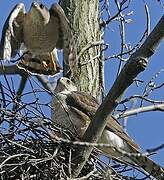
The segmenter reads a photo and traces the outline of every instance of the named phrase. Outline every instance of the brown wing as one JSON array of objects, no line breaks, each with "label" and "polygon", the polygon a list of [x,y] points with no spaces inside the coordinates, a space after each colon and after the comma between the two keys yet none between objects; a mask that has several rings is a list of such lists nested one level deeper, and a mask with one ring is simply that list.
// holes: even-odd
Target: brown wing
[{"label": "brown wing", "polygon": [[23,40],[22,41],[23,35],[23,31],[22,31],[23,26],[22,25],[25,14],[25,8],[23,3],[18,3],[13,9],[7,19],[3,28],[1,41],[0,48],[0,59],[9,60],[14,57],[16,56],[17,52],[20,47],[21,44]]},{"label": "brown wing", "polygon": [[[97,101],[94,97],[88,95],[82,92],[80,92],[74,91],[67,95],[66,103],[71,107],[74,107],[79,110],[86,114],[92,119],[95,114],[96,111],[99,105]],[[134,142],[129,136],[123,129],[122,127],[117,120],[113,117],[111,117],[107,124],[106,129],[114,133],[126,141],[132,148],[138,152],[139,148],[139,146],[135,143]]]},{"label": "brown wing", "polygon": [[117,120],[113,117],[111,117],[107,124],[106,129],[114,133],[126,141],[132,148],[138,152],[140,148],[139,147],[130,137],[124,130]]},{"label": "brown wing", "polygon": [[67,105],[71,107],[75,107],[77,109],[81,111],[87,115],[92,119],[99,105],[96,99],[93,97],[85,93],[76,91],[74,91],[72,92],[70,93],[72,94],[68,94],[66,100]]},{"label": "brown wing", "polygon": [[57,44],[57,49],[63,49],[64,57],[64,61],[67,66],[69,66],[67,73],[68,73],[70,69],[72,73],[75,73],[77,62],[77,52],[74,37],[72,33],[71,29],[69,25],[69,22],[62,8],[57,4],[53,4],[50,9],[50,14],[51,18],[55,17],[59,18],[59,24],[60,22],[59,31],[59,38]]}]

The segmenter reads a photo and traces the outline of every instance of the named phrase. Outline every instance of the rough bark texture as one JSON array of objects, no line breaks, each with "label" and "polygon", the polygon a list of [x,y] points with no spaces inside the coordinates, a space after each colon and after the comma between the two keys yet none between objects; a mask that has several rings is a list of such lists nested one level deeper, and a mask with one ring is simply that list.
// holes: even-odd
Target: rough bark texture
[{"label": "rough bark texture", "polygon": [[[92,0],[88,1],[84,0],[79,1],[75,0],[60,0],[60,4],[63,8],[69,20],[75,35],[76,42],[78,54],[78,62],[77,77],[74,78],[76,82],[74,83],[78,86],[80,91],[83,91],[89,93],[95,97],[99,99],[101,99],[103,90],[103,80],[104,82],[103,73],[103,66],[101,49],[102,45],[102,39],[101,33],[99,25],[99,1],[97,0]],[[99,41],[101,41],[100,43],[95,43]],[[89,60],[89,63],[85,63],[88,62]]]},{"label": "rough bark texture", "polygon": [[[155,52],[161,41],[163,40],[164,36],[164,16],[162,16],[162,17],[154,29],[148,37],[143,44],[137,51],[132,54],[128,61],[122,69],[114,84],[108,93],[106,97],[96,112],[94,117],[86,131],[83,137],[82,141],[87,142],[93,142],[91,143],[97,142],[101,135],[107,123],[109,117],[111,116],[112,112],[116,107],[120,99],[120,97],[124,92],[134,81],[138,74],[145,70],[145,69],[148,65],[149,60],[150,61],[149,57],[153,55]],[[74,170],[74,177],[77,177],[81,171],[91,152],[93,148],[94,147],[89,147],[83,146],[78,149],[76,153],[78,157],[76,161],[81,163],[76,163],[76,167]],[[157,179],[164,179],[164,171],[162,167],[159,171],[152,171],[152,169],[145,169],[146,171]]]}]

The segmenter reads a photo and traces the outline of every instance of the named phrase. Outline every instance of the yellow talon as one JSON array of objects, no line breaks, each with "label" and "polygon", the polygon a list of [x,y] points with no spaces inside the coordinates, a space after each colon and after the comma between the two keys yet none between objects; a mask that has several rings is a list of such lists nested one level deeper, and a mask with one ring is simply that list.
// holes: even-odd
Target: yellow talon
[{"label": "yellow talon", "polygon": [[47,61],[42,61],[43,66],[46,70],[48,67],[48,66],[46,62]]}]

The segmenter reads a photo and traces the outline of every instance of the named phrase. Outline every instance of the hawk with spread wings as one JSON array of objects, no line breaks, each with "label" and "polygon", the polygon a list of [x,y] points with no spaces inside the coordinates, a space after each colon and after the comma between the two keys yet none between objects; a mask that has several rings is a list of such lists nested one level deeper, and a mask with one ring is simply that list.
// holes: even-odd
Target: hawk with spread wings
[{"label": "hawk with spread wings", "polygon": [[[55,91],[56,95],[52,101],[52,120],[55,124],[67,129],[68,129],[78,137],[82,138],[83,135],[90,122],[95,114],[95,113],[99,106],[99,104],[95,98],[82,92],[77,91],[76,86],[67,78],[63,77],[58,80],[57,85]],[[141,152],[139,147],[132,139],[124,130],[117,120],[113,117],[111,117],[108,122],[106,128],[105,128],[99,141],[99,143],[109,144],[116,148],[103,147],[100,149],[111,157],[120,160],[120,161],[133,164],[143,168],[146,171],[153,176],[155,176],[157,171],[161,173],[161,177],[164,177],[164,169],[150,159],[146,156],[128,156],[116,150],[115,148],[121,149],[126,152],[131,153],[139,153]]]},{"label": "hawk with spread wings", "polygon": [[7,19],[3,28],[1,41],[0,48],[0,59],[9,60],[15,57],[19,51],[23,54],[20,59],[22,59],[17,63],[18,67],[19,67],[34,73],[53,75],[61,70],[60,64],[59,66],[56,49],[63,49],[65,63],[69,66],[71,73],[74,71],[76,64],[76,49],[73,35],[71,30],[69,24],[68,20],[64,13],[63,9],[57,4],[53,4],[50,9],[41,3],[33,2],[29,11],[26,14],[24,4],[20,3],[15,6]]}]

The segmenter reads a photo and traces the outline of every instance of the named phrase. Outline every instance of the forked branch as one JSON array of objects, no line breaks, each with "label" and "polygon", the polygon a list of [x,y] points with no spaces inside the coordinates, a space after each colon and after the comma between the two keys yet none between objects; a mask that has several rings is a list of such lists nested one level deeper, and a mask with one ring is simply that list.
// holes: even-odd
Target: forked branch
[{"label": "forked branch", "polygon": [[[124,92],[133,82],[137,75],[143,71],[144,71],[148,64],[149,60],[148,58],[152,56],[155,52],[162,39],[164,38],[164,16],[162,16],[162,17],[154,29],[150,34],[143,44],[137,51],[132,54],[128,61],[122,69],[114,84],[108,93],[108,94],[98,109],[93,119],[85,133],[83,137],[82,141],[86,142],[90,142],[94,143],[97,142],[101,135],[107,123],[107,121],[120,100],[120,98]],[[76,150],[74,160],[75,165],[73,171],[73,177],[77,177],[78,176],[89,157],[89,156],[93,149],[93,147],[90,147],[82,146]],[[156,176],[160,179],[160,174]]]}]

